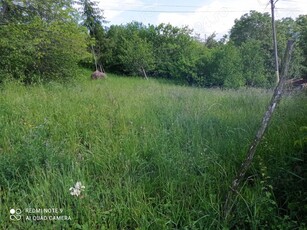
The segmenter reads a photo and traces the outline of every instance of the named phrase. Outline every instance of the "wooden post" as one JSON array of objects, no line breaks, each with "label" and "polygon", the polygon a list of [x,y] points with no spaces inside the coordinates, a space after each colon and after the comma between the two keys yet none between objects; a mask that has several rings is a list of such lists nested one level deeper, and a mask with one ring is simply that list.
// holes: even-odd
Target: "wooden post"
[{"label": "wooden post", "polygon": [[294,43],[293,41],[288,41],[287,48],[284,56],[282,68],[282,73],[281,78],[278,84],[275,88],[271,101],[263,117],[261,125],[255,137],[248,150],[245,161],[243,162],[239,171],[232,183],[228,192],[224,206],[224,216],[225,220],[227,220],[231,212],[234,205],[234,199],[238,192],[240,184],[244,178],[246,173],[250,166],[253,160],[258,144],[260,143],[268,125],[272,117],[274,111],[276,107],[280,101],[282,96],[284,84],[286,80],[286,77],[288,73],[289,65]]},{"label": "wooden post", "polygon": [[274,49],[275,67],[276,81],[276,85],[277,85],[280,79],[279,75],[279,71],[278,54],[277,42],[276,35],[275,16],[274,7],[275,9],[275,4],[278,0],[274,3],[274,0],[270,0],[271,4],[272,23],[273,41]]}]

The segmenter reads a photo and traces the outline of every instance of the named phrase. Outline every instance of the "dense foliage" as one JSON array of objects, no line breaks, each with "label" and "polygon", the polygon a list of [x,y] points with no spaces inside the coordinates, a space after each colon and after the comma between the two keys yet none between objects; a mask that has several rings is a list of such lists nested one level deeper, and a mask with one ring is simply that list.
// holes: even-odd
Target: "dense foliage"
[{"label": "dense foliage", "polygon": [[[219,41],[214,40],[216,34],[210,35],[205,41],[193,36],[193,31],[186,27],[180,28],[170,25],[162,24],[157,26],[149,25],[148,26],[135,22],[126,25],[112,26],[106,31],[106,37],[110,42],[106,44],[106,53],[104,61],[107,70],[123,74],[134,75],[141,71],[135,71],[134,65],[147,67],[150,76],[181,80],[191,84],[210,87],[215,86],[231,88],[237,88],[242,86],[261,87],[271,86],[275,80],[274,72],[275,66],[273,51],[271,20],[269,14],[252,11],[235,21],[228,40],[224,38]],[[298,42],[294,52],[289,78],[302,77],[306,68],[306,47],[303,41],[306,31],[304,16],[300,16],[296,21],[290,18],[285,18],[277,21],[279,61],[281,63],[287,40],[296,38]],[[141,59],[143,64],[137,64]],[[146,65],[143,63],[151,63]]]},{"label": "dense foliage", "polygon": [[40,0],[22,1],[1,0],[0,11],[1,15],[0,30],[0,81],[9,78],[21,79],[22,81],[30,83],[46,79],[65,79],[75,76],[79,61],[89,54],[86,50],[87,42],[87,36],[86,31],[83,27],[79,26],[74,16],[74,10],[71,6],[71,1],[58,0],[38,1]]},{"label": "dense foliage", "polygon": [[106,43],[107,43],[104,29],[102,23],[106,23],[105,18],[103,15],[103,11],[98,7],[98,3],[93,1],[87,0],[78,0],[80,1],[75,1],[78,11],[80,15],[80,21],[82,26],[86,27],[89,36],[88,51],[92,53],[92,57],[87,58],[82,60],[80,64],[86,67],[91,68],[94,57],[95,68],[97,71],[99,67],[102,68],[102,60],[104,57]]},{"label": "dense foliage", "polygon": [[[73,229],[138,229],[201,229],[205,226],[214,229],[306,229],[306,191],[305,187],[307,139],[306,116],[307,102],[304,94],[287,96],[280,106],[269,130],[260,146],[252,168],[235,204],[233,215],[228,222],[224,222],[221,210],[230,182],[241,162],[271,94],[269,90],[255,89],[224,90],[216,89],[203,90],[195,88],[163,84],[153,79],[146,81],[135,78],[128,79],[110,74],[108,81],[82,81],[78,84],[60,84],[53,80],[67,80],[76,77],[80,66],[131,76],[135,75],[173,80],[202,87],[240,88],[244,86],[253,87],[271,87],[274,83],[274,65],[270,15],[252,11],[237,19],[229,35],[218,41],[214,33],[204,40],[194,36],[193,31],[186,27],[178,28],[169,24],[147,25],[136,22],[108,27],[97,2],[89,0],[0,0],[0,208],[0,216],[8,216],[8,210],[16,205],[27,207],[31,205],[40,207],[63,206],[65,213],[75,218],[70,222],[56,222],[50,229],[58,227]],[[307,15],[301,15],[296,19],[286,18],[276,21],[280,63],[288,38],[295,38],[297,42],[292,61],[289,78],[307,76]],[[33,222],[11,221],[6,217],[0,224],[2,229],[33,229]],[[77,178],[86,184],[85,195],[77,198],[69,196],[69,189]],[[33,83],[51,81],[46,84],[27,86],[19,83]],[[90,76],[90,70],[83,68],[84,74],[80,77]],[[34,222],[43,228],[51,222]],[[16,78],[19,82],[9,81]]]},{"label": "dense foliage", "polygon": [[[107,28],[103,12],[95,1],[87,0],[72,1],[72,0],[41,1],[37,0],[30,1],[24,0],[15,1],[9,0],[0,0],[1,23],[0,28],[0,66],[1,80],[14,77],[28,82],[32,82],[38,79],[71,78],[80,64],[91,69],[98,68],[111,72],[128,75],[140,75],[177,80],[194,85],[209,87],[218,87],[237,88],[242,86],[261,87],[270,87],[274,82],[274,60],[271,27],[271,18],[269,14],[252,11],[237,19],[230,31],[229,38],[225,37],[218,42],[215,38],[215,34],[210,35],[207,39],[203,40],[193,35],[193,31],[187,27],[178,28],[168,24],[161,24],[157,26],[134,22],[123,25],[113,25]],[[306,16],[302,15],[295,20],[288,18],[284,18],[276,22],[279,54],[279,62],[281,63],[287,40],[294,37],[297,41],[291,67],[290,77],[301,77],[307,74],[307,50],[306,45],[307,23]]]}]

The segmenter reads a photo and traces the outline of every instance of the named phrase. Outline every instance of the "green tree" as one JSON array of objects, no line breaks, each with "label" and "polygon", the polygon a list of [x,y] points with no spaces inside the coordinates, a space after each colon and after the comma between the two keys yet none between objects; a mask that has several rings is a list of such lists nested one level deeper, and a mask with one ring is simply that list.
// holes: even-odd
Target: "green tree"
[{"label": "green tree", "polygon": [[80,5],[79,13],[81,14],[82,25],[86,27],[90,36],[92,40],[89,44],[89,49],[92,53],[94,57],[96,71],[98,67],[103,65],[104,53],[106,49],[106,35],[105,31],[103,27],[103,23],[106,23],[105,17],[103,15],[103,11],[98,6],[98,2],[90,0],[81,0],[77,3]]},{"label": "green tree", "polygon": [[[230,40],[242,51],[244,66],[244,75],[247,79],[247,85],[254,84],[261,86],[274,83],[275,76],[274,72],[275,66],[273,44],[271,22],[271,18],[269,14],[265,13],[263,14],[252,10],[249,14],[244,14],[240,19],[235,20],[235,24],[230,31]],[[281,67],[282,60],[281,57],[285,51],[287,40],[293,38],[299,30],[298,24],[292,18],[285,18],[276,21],[277,41],[278,46],[279,62]],[[304,46],[304,39],[299,41],[300,46],[296,46],[292,56],[292,61],[289,73],[289,77],[296,77],[300,76],[304,67],[303,62],[303,56],[301,47]],[[254,63],[254,66],[249,65],[249,63]],[[252,56],[256,56],[252,62]]]},{"label": "green tree", "polygon": [[[259,48],[262,52],[263,62],[265,66],[265,70],[271,84],[273,83],[275,78],[275,74],[274,70],[275,68],[273,42],[272,35],[271,18],[268,13],[261,13],[254,11],[250,11],[249,13],[245,14],[238,19],[236,19],[233,27],[231,28],[229,37],[231,42],[233,42],[236,47],[240,47],[244,43],[248,44],[249,40],[259,41]],[[243,73],[248,77],[251,73]]]},{"label": "green tree", "polygon": [[161,77],[172,79],[186,80],[188,75],[192,74],[191,69],[193,69],[195,65],[195,54],[194,56],[195,47],[193,43],[194,41],[191,35],[192,31],[187,27],[179,28],[173,26],[169,24],[161,24],[155,27],[155,32],[150,38],[153,44],[155,53],[155,61],[157,66],[155,74]]},{"label": "green tree", "polygon": [[135,31],[128,37],[122,37],[122,42],[118,45],[120,45],[121,51],[119,57],[119,59],[122,64],[124,68],[124,71],[128,73],[133,75],[137,75],[142,74],[147,79],[146,71],[150,71],[154,68],[154,63],[153,48],[151,44],[144,39],[141,39]]},{"label": "green tree", "polygon": [[84,29],[78,25],[74,17],[71,16],[70,12],[74,12],[66,0],[67,6],[62,8],[64,1],[45,1],[46,6],[41,8],[41,1],[8,1],[10,9],[18,8],[23,12],[17,17],[10,10],[4,15],[8,19],[0,28],[0,69],[2,81],[6,77],[11,77],[21,79],[26,82],[32,82],[41,79],[49,80],[52,79],[66,79],[75,76],[78,62],[87,55],[86,48],[86,34]]},{"label": "green tree", "polygon": [[219,46],[220,44],[216,39],[216,33],[213,33],[206,38],[204,44],[205,42],[206,47],[211,48],[213,48]]},{"label": "green tree", "polygon": [[233,45],[239,46],[243,43],[251,39],[255,40],[262,41],[264,45],[268,45],[269,48],[272,43],[272,37],[271,18],[268,13],[260,13],[256,11],[250,11],[250,14],[244,14],[240,19],[236,19],[234,25],[230,31],[230,40],[235,44]]},{"label": "green tree", "polygon": [[260,41],[251,39],[241,44],[239,48],[242,62],[243,74],[245,81],[246,86],[257,87],[263,87],[268,86],[269,83],[268,80],[270,76],[267,75],[265,65],[265,56],[263,55],[265,52],[263,49]]},{"label": "green tree", "polygon": [[152,43],[148,41],[143,32],[147,30],[147,27],[140,23],[136,22],[133,22],[126,25],[112,25],[107,33],[107,47],[105,55],[106,59],[105,62],[108,69],[114,72],[131,75],[145,75],[147,78],[147,73],[151,74],[150,73],[154,68],[154,56]]},{"label": "green tree", "polygon": [[73,0],[55,0],[57,1],[49,0],[40,1],[38,0],[0,0],[0,12],[1,16],[0,23],[4,24],[5,23],[25,23],[30,22],[37,17],[46,22],[51,22],[57,20],[67,21],[71,21],[72,17],[68,17],[68,15],[71,15],[74,11],[73,7],[72,9]]},{"label": "green tree", "polygon": [[[285,51],[288,39],[296,39],[296,41],[299,37],[299,26],[297,22],[293,19],[291,18],[281,18],[283,19],[276,21],[278,48],[279,56],[282,57],[282,55]],[[301,77],[304,68],[303,64],[304,60],[303,54],[303,50],[301,46],[300,40],[299,39],[297,44],[294,48],[291,59],[291,64],[289,70],[289,76],[287,77],[294,78]],[[280,64],[282,60],[280,58]]]},{"label": "green tree", "polygon": [[242,63],[241,56],[239,50],[231,43],[227,44],[219,47],[213,50],[212,56],[210,64],[210,77],[208,82],[210,86],[216,86],[230,88],[238,88],[244,85],[244,80],[242,70]]},{"label": "green tree", "polygon": [[123,74],[125,68],[123,64],[121,59],[119,58],[121,54],[121,42],[125,41],[124,40],[123,38],[128,38],[127,31],[123,25],[111,25],[106,35],[107,45],[106,51],[104,54],[105,58],[103,59],[105,67],[108,71],[119,74]]},{"label": "green tree", "polygon": [[213,51],[216,47],[214,49],[210,49],[202,43],[198,41],[196,42],[195,43],[195,47],[198,52],[193,54],[197,55],[197,59],[195,65],[195,71],[192,71],[193,75],[188,78],[188,83],[203,87],[208,87],[213,86],[213,82],[211,78],[212,73],[213,69],[213,65],[212,61]]},{"label": "green tree", "polygon": [[301,15],[296,19],[297,29],[297,35],[299,36],[298,41],[299,47],[302,52],[302,70],[303,74],[307,79],[307,42],[306,44],[307,38],[307,15]]}]

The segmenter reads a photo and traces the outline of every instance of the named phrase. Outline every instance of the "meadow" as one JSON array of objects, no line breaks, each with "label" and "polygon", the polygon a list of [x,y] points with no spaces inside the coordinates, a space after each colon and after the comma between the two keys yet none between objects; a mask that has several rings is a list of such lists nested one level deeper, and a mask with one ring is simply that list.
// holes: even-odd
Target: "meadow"
[{"label": "meadow", "polygon": [[[151,79],[129,78],[110,75],[106,80],[83,80],[66,84],[52,83],[27,86],[14,82],[6,82],[0,88],[0,229],[7,229],[284,229],[306,229],[306,193],[304,189],[306,172],[306,149],[307,99],[305,92],[285,95],[278,107],[266,134],[257,151],[254,162],[238,195],[231,218],[226,222],[222,215],[223,202],[233,179],[259,126],[272,94],[271,90],[249,88],[236,90],[206,89],[176,85]],[[85,187],[79,196],[70,195],[70,190],[79,180]],[[51,216],[61,216],[56,219],[43,219]],[[10,213],[11,208],[18,212]]]}]

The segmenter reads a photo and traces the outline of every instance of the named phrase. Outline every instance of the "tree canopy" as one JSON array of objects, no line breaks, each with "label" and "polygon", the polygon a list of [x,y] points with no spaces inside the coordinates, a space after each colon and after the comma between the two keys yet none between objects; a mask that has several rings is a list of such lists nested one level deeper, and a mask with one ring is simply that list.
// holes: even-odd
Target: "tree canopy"
[{"label": "tree canopy", "polygon": [[79,61],[88,55],[86,48],[87,40],[86,42],[87,35],[85,29],[77,24],[77,20],[71,15],[75,11],[71,6],[71,1],[65,0],[50,0],[42,2],[38,0],[23,1],[1,0],[1,6],[2,22],[0,28],[0,82],[7,78],[13,78],[20,79],[26,82],[30,82],[48,79],[65,79],[75,76]]},{"label": "tree canopy", "polygon": [[[93,69],[103,66],[106,71],[127,75],[137,75],[178,80],[191,85],[210,87],[214,86],[235,88],[243,86],[258,87],[268,87],[274,84],[274,63],[271,20],[270,14],[251,11],[243,15],[236,20],[229,34],[229,40],[225,35],[220,41],[216,40],[216,35],[212,34],[203,40],[193,34],[192,30],[187,27],[177,27],[169,24],[147,25],[137,22],[132,22],[125,25],[112,25],[108,28],[102,11],[99,7],[97,2],[92,0],[47,0],[43,2],[38,0],[0,0],[0,80],[7,78],[16,78],[28,82],[43,79],[67,79],[76,76],[76,71],[80,65]],[[307,22],[306,15],[301,15],[297,19],[285,18],[276,21],[279,56],[279,62],[286,46],[287,40],[294,37],[297,41],[290,72],[290,77],[301,77],[307,74]]]}]

